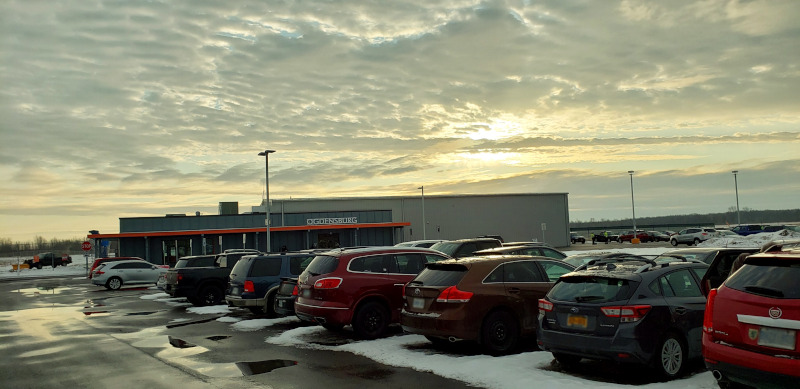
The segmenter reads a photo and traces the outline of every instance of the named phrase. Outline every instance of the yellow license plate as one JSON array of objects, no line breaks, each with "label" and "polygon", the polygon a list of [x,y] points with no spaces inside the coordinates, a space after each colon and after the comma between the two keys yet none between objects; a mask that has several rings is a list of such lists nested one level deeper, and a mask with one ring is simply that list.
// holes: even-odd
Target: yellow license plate
[{"label": "yellow license plate", "polygon": [[587,316],[583,315],[575,315],[569,314],[567,318],[567,327],[577,327],[585,329],[588,325],[588,320]]}]

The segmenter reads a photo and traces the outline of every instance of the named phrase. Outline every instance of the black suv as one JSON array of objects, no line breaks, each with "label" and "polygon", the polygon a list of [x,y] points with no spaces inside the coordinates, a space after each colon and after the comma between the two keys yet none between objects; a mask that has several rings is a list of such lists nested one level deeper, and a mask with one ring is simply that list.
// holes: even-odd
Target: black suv
[{"label": "black suv", "polygon": [[255,256],[246,256],[237,262],[230,273],[228,285],[225,296],[225,300],[229,306],[246,307],[256,314],[264,313],[270,316],[275,316],[275,297],[282,278],[295,277],[302,273],[315,256],[315,252],[289,252],[277,253]]},{"label": "black suv", "polygon": [[494,238],[474,238],[472,239],[464,239],[439,242],[430,247],[432,249],[446,254],[454,258],[460,258],[470,256],[476,251],[499,247],[501,247],[503,243],[499,240]]},{"label": "black suv", "polygon": [[552,352],[555,359],[563,366],[568,368],[584,358],[652,366],[662,375],[669,379],[679,376],[685,371],[688,359],[701,358],[701,339],[705,301],[699,282],[709,266],[701,262],[689,261],[662,263],[642,258],[610,258],[592,261],[570,273],[561,276],[546,297],[539,300],[539,319],[538,342],[541,349]]}]

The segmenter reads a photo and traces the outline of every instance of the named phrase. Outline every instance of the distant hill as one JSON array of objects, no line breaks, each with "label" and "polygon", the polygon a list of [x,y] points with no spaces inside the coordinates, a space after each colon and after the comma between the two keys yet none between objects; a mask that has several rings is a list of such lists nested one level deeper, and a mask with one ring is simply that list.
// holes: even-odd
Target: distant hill
[{"label": "distant hill", "polygon": [[[733,226],[737,225],[737,211],[733,209],[727,212],[706,214],[692,214],[636,218],[637,228],[680,226],[723,226],[728,225]],[[793,224],[800,223],[800,209],[780,210],[761,210],[741,209],[740,214],[742,224],[778,224],[782,223]],[[586,221],[570,221],[570,228],[575,230],[604,228],[613,229],[631,228],[631,217],[626,219],[610,220],[606,219]]]}]

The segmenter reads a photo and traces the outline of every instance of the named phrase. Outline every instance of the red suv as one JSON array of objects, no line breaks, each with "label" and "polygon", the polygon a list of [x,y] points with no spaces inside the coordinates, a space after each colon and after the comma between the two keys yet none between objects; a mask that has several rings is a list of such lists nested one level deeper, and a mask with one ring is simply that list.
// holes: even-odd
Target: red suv
[{"label": "red suv", "polygon": [[706,365],[717,380],[721,388],[742,384],[757,387],[796,387],[800,381],[800,303],[800,249],[790,249],[786,251],[755,254],[746,258],[743,266],[734,273],[717,289],[712,289],[708,297],[703,326],[702,350]]},{"label": "red suv", "polygon": [[368,248],[340,249],[318,254],[301,274],[298,281],[299,294],[295,304],[295,314],[302,320],[317,323],[328,329],[336,330],[351,324],[356,335],[362,338],[371,339],[381,337],[389,324],[399,322],[400,312],[403,305],[403,287],[417,275],[427,263],[450,259],[447,255],[431,249],[410,247],[372,247]]}]

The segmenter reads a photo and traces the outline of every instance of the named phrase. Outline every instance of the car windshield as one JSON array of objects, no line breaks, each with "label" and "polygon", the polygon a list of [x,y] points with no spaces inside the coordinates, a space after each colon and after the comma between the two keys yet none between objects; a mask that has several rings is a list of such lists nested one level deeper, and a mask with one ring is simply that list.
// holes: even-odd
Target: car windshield
[{"label": "car windshield", "polygon": [[549,299],[557,301],[582,302],[595,302],[600,303],[623,300],[627,300],[635,288],[633,286],[637,283],[629,280],[594,276],[570,276],[560,278],[548,294]]},{"label": "car windshield", "polygon": [[316,256],[304,271],[308,273],[313,276],[330,273],[334,271],[338,267],[339,259],[333,256]]},{"label": "car windshield", "polygon": [[440,242],[435,244],[430,247],[431,249],[439,251],[449,255],[453,255],[458,248],[460,243],[450,242]]},{"label": "car windshield", "polygon": [[787,260],[775,259],[769,260],[759,259],[759,261],[746,264],[723,283],[726,287],[753,294],[775,298],[790,299],[800,299],[800,290],[797,286],[800,279],[800,262]]}]

